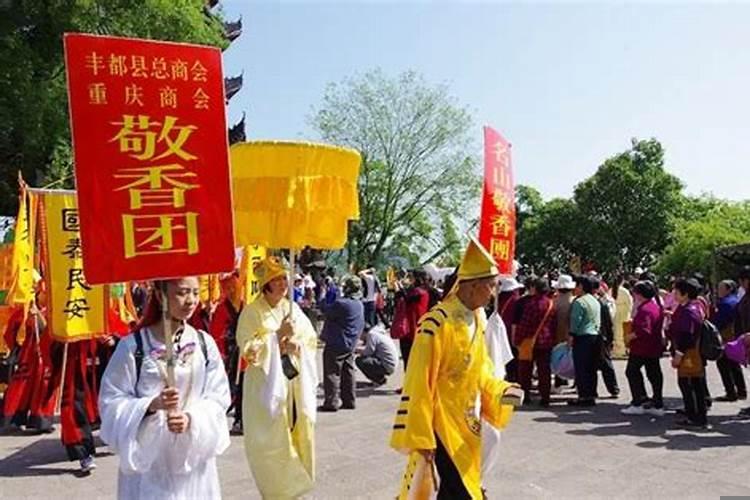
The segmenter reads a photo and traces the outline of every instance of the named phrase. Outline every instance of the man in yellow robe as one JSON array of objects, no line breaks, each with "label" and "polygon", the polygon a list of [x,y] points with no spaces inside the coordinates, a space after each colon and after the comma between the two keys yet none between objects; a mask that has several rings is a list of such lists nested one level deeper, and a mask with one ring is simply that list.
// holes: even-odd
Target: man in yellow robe
[{"label": "man in yellow robe", "polygon": [[283,500],[298,498],[313,489],[315,477],[314,454],[314,424],[316,417],[316,390],[318,382],[316,362],[317,336],[308,318],[296,304],[291,305],[286,296],[288,289],[287,269],[274,257],[268,257],[254,269],[263,292],[242,310],[237,327],[237,341],[249,366],[245,374],[243,389],[243,419],[246,457],[262,498]]},{"label": "man in yellow robe", "polygon": [[437,471],[438,479],[434,479],[438,499],[482,499],[481,480],[481,419],[502,430],[511,418],[514,404],[520,404],[523,395],[518,387],[494,377],[494,366],[488,355],[484,339],[484,330],[487,322],[483,308],[490,300],[496,287],[498,272],[492,258],[477,240],[472,239],[459,268],[457,284],[447,298],[421,318],[406,375],[401,402],[396,417],[390,444],[394,449],[409,453],[410,457],[399,498],[424,498],[431,488],[424,488],[424,480],[430,481]]}]

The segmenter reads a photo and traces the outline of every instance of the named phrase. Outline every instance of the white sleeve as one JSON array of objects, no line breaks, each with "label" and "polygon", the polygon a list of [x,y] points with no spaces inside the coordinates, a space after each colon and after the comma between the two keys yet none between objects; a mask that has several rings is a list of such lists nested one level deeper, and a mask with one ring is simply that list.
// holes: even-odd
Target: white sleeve
[{"label": "white sleeve", "polygon": [[153,397],[137,397],[136,391],[135,343],[132,336],[122,340],[117,347],[106,369],[102,379],[98,403],[101,417],[101,438],[120,457],[120,468],[125,472],[139,472],[148,470],[156,457],[159,449],[158,443],[149,440],[148,446],[141,446],[139,438],[142,424],[156,417],[144,417]]},{"label": "white sleeve", "polygon": [[[205,369],[205,384],[203,392],[200,398],[189,404],[185,411],[190,414],[190,427],[187,436],[186,470],[192,470],[195,466],[203,463],[207,460],[221,454],[229,447],[230,439],[226,417],[226,412],[231,402],[230,389],[224,365],[215,342],[208,334],[202,333],[206,342],[208,358],[208,364]],[[200,362],[205,363],[201,352]]]}]

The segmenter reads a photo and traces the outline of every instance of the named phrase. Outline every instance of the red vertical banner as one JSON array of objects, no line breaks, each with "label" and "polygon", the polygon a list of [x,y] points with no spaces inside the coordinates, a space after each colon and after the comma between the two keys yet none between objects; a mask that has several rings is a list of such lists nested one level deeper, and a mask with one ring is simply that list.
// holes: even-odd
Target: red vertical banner
[{"label": "red vertical banner", "polygon": [[515,251],[516,214],[515,207],[515,189],[512,169],[511,154],[511,144],[501,135],[490,127],[484,126],[484,183],[482,201],[479,240],[491,254],[494,258],[501,274],[506,275],[512,274]]},{"label": "red vertical banner", "polygon": [[233,215],[226,126],[224,85],[220,50],[212,47],[82,34],[66,34],[64,39],[81,238],[86,279],[92,284],[207,274],[231,271],[234,266]]}]

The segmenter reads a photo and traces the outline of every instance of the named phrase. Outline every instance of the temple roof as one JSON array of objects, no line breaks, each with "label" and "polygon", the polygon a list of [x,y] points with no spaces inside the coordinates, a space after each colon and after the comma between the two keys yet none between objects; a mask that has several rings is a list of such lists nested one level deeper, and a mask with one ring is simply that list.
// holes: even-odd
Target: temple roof
[{"label": "temple roof", "polygon": [[228,102],[236,94],[240,91],[243,85],[243,74],[241,73],[240,75],[233,77],[227,77],[224,79],[225,93],[225,97]]},{"label": "temple roof", "polygon": [[233,22],[225,22],[224,25],[225,33],[225,37],[231,42],[238,38],[242,33],[242,16],[238,20]]},{"label": "temple roof", "polygon": [[246,141],[245,124],[245,115],[244,111],[241,120],[230,128],[228,132],[228,139],[230,145],[240,142]]}]

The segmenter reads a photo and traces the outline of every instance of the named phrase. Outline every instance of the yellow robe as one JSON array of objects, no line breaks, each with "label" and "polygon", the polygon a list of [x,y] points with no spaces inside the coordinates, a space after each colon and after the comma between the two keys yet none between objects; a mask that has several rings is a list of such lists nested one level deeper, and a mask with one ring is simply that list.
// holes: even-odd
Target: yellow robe
[{"label": "yellow robe", "polygon": [[[487,353],[484,337],[486,318],[481,309],[474,312],[476,331],[472,335],[466,320],[466,309],[454,294],[421,318],[409,360],[400,407],[397,413],[390,444],[393,448],[408,453],[417,450],[435,450],[437,435],[457,469],[467,490],[474,499],[481,499],[481,417],[499,430],[506,426],[512,415],[513,407],[499,403],[502,395],[510,384],[493,376],[494,366]],[[407,469],[407,476],[414,467],[413,459]],[[481,412],[475,408],[480,401]]]},{"label": "yellow robe", "polygon": [[[248,462],[259,490],[264,499],[294,499],[308,492],[313,488],[315,476],[314,449],[315,391],[317,384],[315,361],[317,345],[317,335],[309,320],[295,303],[294,308],[294,339],[301,343],[303,354],[295,359],[300,374],[290,382],[280,371],[273,369],[271,356],[278,356],[276,332],[289,311],[289,301],[285,299],[272,309],[263,295],[259,296],[242,310],[237,329],[238,345],[244,348],[251,342],[263,343],[258,359],[254,365],[249,366],[244,376],[243,397],[243,414],[245,449]],[[286,398],[277,405],[274,413],[270,395],[280,393],[286,393]]]}]

